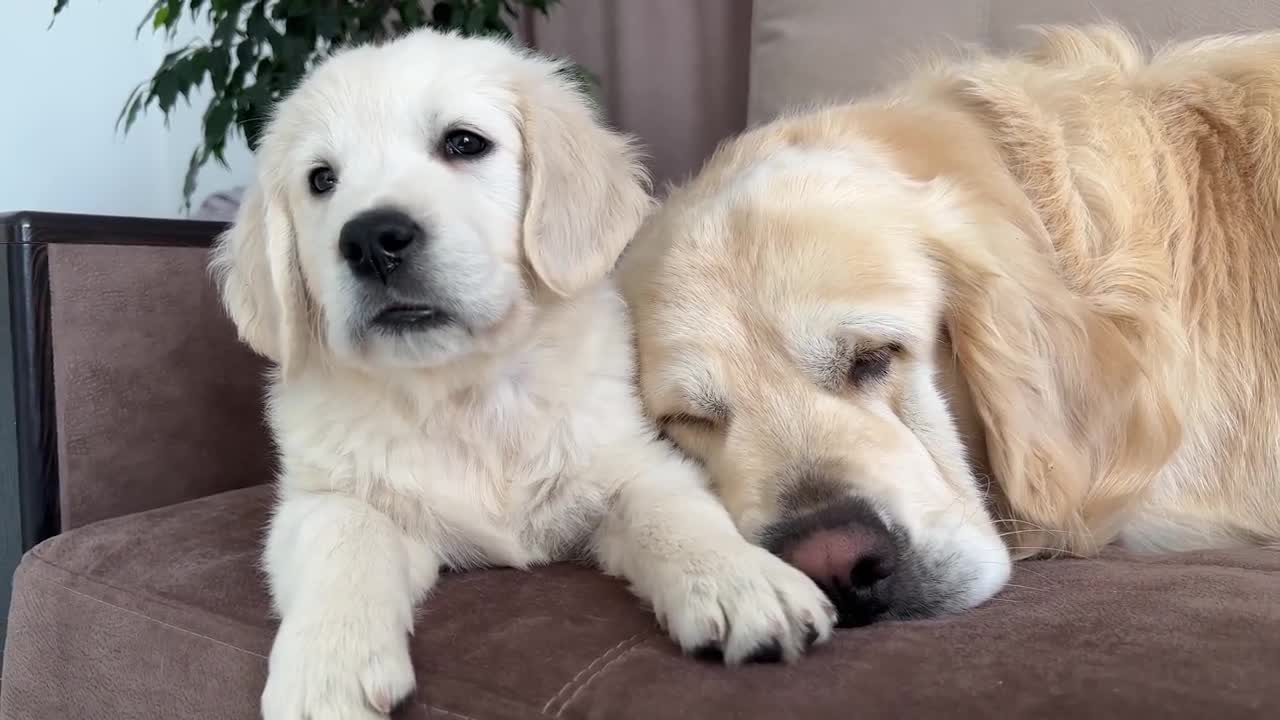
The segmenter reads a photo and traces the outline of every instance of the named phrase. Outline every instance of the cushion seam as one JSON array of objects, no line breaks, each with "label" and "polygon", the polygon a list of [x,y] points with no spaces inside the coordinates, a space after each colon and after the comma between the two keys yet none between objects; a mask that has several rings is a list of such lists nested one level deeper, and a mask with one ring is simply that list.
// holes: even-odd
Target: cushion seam
[{"label": "cushion seam", "polygon": [[628,657],[636,650],[644,645],[644,639],[633,644],[624,651],[607,662],[581,684],[578,687],[560,707],[555,716],[557,718],[561,718],[565,711],[580,694],[594,681],[601,676],[612,666]]},{"label": "cushion seam", "polygon": [[435,712],[464,720],[476,720],[472,716],[464,714],[434,705],[421,702],[417,702],[418,706],[430,712]]},{"label": "cushion seam", "polygon": [[[262,632],[264,628],[252,626],[238,620],[219,615],[214,615],[207,610],[187,603],[176,602],[159,597],[149,592],[136,590],[128,590],[77,571],[69,569],[49,560],[38,552],[38,546],[28,554],[31,558],[47,566],[55,569],[81,581],[124,594],[138,597],[172,611],[181,613],[194,612],[206,617],[215,617],[220,621],[234,623],[242,629],[256,634]],[[45,581],[92,599],[97,599],[90,595],[76,591],[66,585],[50,580]],[[143,613],[136,614],[158,622],[164,622]],[[100,601],[110,606],[119,607],[112,603]]]},{"label": "cushion seam", "polygon": [[268,659],[265,656],[245,648],[172,624],[138,611],[118,605],[82,592],[48,578],[36,578],[39,580],[56,587],[60,588],[80,597],[87,599],[151,622],[177,632],[209,641],[221,646],[246,654],[264,661]]},{"label": "cushion seam", "polygon": [[[569,680],[546,702],[541,711],[544,715],[548,714],[557,700],[572,689],[579,679],[586,673],[592,670],[599,663],[625,646],[632,643],[645,634],[643,630],[624,639],[603,652],[584,666]],[[567,699],[560,707],[561,712],[568,700]],[[593,675],[584,682],[589,682]]]}]

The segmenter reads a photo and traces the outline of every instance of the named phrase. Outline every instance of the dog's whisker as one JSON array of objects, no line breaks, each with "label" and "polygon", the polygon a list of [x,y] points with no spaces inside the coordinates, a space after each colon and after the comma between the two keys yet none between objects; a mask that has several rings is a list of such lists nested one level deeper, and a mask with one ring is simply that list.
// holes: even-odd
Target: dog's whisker
[{"label": "dog's whisker", "polygon": [[1016,535],[1042,533],[1058,536],[1070,535],[1067,532],[1039,529],[1025,529],[1023,530],[1010,530],[998,534],[998,537],[1002,538]]},{"label": "dog's whisker", "polygon": [[1039,592],[1046,592],[1050,589],[1011,583],[1005,583],[1004,587],[1028,590]]},{"label": "dog's whisker", "polygon": [[1013,551],[1022,551],[1045,552],[1064,555],[1076,559],[1087,559],[1087,556],[1083,555],[1061,548],[1037,546],[1008,546],[1007,549]]}]

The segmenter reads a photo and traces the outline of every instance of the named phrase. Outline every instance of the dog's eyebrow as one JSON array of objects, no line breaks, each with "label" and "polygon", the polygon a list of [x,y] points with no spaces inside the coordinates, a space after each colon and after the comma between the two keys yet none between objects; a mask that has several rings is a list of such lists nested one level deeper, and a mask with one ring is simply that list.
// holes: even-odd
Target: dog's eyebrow
[{"label": "dog's eyebrow", "polygon": [[675,360],[664,385],[664,392],[660,393],[673,401],[685,406],[691,411],[708,420],[719,422],[728,420],[731,414],[730,408],[722,393],[717,392],[715,382],[707,369],[688,357],[683,357]]},{"label": "dog's eyebrow", "polygon": [[718,395],[712,392],[704,384],[700,383],[687,389],[684,394],[690,405],[707,417],[718,422],[729,420],[730,411],[727,403]]}]

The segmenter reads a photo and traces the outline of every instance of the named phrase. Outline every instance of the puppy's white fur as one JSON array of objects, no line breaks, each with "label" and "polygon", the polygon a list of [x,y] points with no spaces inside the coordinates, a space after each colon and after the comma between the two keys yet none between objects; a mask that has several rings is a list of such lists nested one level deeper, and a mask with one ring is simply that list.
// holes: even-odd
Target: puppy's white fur
[{"label": "puppy's white fur", "polygon": [[[529,566],[588,553],[608,572],[625,576],[686,651],[719,644],[729,664],[775,642],[788,660],[802,652],[809,627],[827,639],[832,621],[830,605],[809,578],[744,539],[694,467],[657,439],[633,389],[632,340],[626,308],[606,276],[650,203],[626,140],[600,127],[560,66],[500,43],[421,31],[384,46],[345,51],[316,69],[277,111],[259,149],[259,179],[213,259],[226,304],[245,341],[278,364],[269,394],[269,416],[281,456],[280,496],[266,546],[266,567],[281,624],[271,655],[262,713],[270,720],[381,717],[416,684],[408,646],[416,604],[430,592],[440,567]],[[340,227],[361,211],[390,205],[428,228],[433,292],[459,318],[454,324],[408,333],[370,332],[360,288],[337,250]],[[443,133],[461,125],[488,137],[494,149],[474,162],[451,160],[438,151]],[[331,165],[340,179],[334,191],[322,197],[308,192],[308,172],[319,162]]]}]

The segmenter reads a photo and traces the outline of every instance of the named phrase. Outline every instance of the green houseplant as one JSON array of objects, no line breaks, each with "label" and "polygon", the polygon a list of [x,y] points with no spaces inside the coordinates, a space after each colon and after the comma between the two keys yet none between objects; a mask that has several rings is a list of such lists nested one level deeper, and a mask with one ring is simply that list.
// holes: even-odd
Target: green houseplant
[{"label": "green houseplant", "polygon": [[[225,165],[224,153],[228,140],[241,131],[251,149],[255,148],[272,104],[286,94],[312,65],[340,46],[378,41],[421,26],[455,30],[468,35],[487,34],[510,36],[512,24],[525,12],[548,14],[556,0],[156,0],[138,25],[138,34],[148,28],[174,38],[184,15],[204,22],[208,36],[167,54],[151,78],[140,83],[128,96],[115,124],[126,133],[143,111],[157,106],[167,119],[182,104],[188,106],[191,91],[208,84],[213,91],[202,117],[203,138],[191,155],[183,187],[184,203],[189,207],[199,171],[211,158]],[[70,0],[54,0],[54,20]],[[590,75],[579,69],[583,80],[590,83]]]}]

